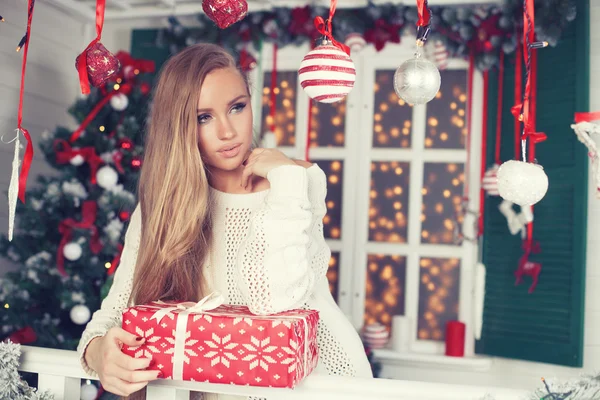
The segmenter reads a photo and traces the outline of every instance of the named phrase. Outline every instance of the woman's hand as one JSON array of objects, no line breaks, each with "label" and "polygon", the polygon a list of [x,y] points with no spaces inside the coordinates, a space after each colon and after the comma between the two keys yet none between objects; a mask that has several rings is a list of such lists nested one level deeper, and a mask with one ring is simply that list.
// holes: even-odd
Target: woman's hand
[{"label": "woman's hand", "polygon": [[105,336],[93,339],[89,344],[85,353],[86,362],[98,375],[104,389],[116,395],[127,396],[145,387],[149,382],[158,378],[161,372],[153,370],[144,371],[150,365],[151,359],[137,359],[122,353],[121,348],[123,344],[130,346],[138,346],[144,342],[144,338],[137,340],[136,336],[118,327],[112,327]]},{"label": "woman's hand", "polygon": [[247,188],[251,181],[250,179],[252,175],[259,176],[265,178],[272,169],[284,165],[297,165],[296,163],[280,151],[276,149],[270,149],[258,148],[253,150],[244,165],[245,165],[242,176],[241,185],[242,187]]}]

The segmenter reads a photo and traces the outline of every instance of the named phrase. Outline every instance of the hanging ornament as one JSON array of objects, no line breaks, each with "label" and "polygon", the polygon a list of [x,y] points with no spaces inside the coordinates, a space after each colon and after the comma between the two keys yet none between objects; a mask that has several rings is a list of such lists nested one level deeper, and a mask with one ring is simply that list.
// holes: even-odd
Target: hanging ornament
[{"label": "hanging ornament", "polygon": [[537,164],[514,160],[510,160],[501,165],[498,171],[498,192],[502,198],[521,206],[529,206],[537,203],[544,197],[548,189],[548,178],[543,169],[543,167]]},{"label": "hanging ornament", "polygon": [[334,39],[331,31],[332,21],[336,6],[338,0],[332,0],[327,24],[320,15],[315,18],[314,22],[317,30],[325,37],[321,40],[321,44],[307,54],[302,61],[298,72],[301,85],[307,95],[314,100],[325,103],[333,103],[341,100],[348,95],[354,86],[356,75],[355,65],[350,57],[350,48]]},{"label": "hanging ornament", "polygon": [[483,177],[482,182],[482,187],[485,192],[490,196],[499,196],[498,185],[498,179],[497,175],[499,167],[499,164],[494,164],[486,171]]},{"label": "hanging ornament", "polygon": [[65,258],[71,261],[75,261],[79,260],[82,255],[82,248],[79,244],[75,242],[71,242],[71,243],[66,244],[63,249],[63,253]]},{"label": "hanging ornament", "polygon": [[351,52],[356,53],[360,52],[366,45],[367,43],[363,35],[359,33],[355,32],[347,35],[345,41],[345,45],[346,45],[350,48]]},{"label": "hanging ornament", "polygon": [[88,380],[83,384],[81,385],[80,392],[80,400],[94,400],[97,398],[98,394],[98,388],[89,380]]},{"label": "hanging ornament", "polygon": [[119,178],[118,174],[112,167],[108,166],[104,166],[97,171],[96,177],[98,185],[103,188],[108,190],[114,187],[117,183]]},{"label": "hanging ornament", "polygon": [[419,19],[417,23],[417,38],[416,43],[417,49],[413,58],[404,62],[397,70],[394,76],[394,88],[397,95],[409,104],[414,105],[427,103],[435,97],[439,90],[441,83],[441,77],[438,69],[436,65],[422,56],[422,51],[429,33],[431,15],[426,0],[417,0]]},{"label": "hanging ornament", "polygon": [[368,325],[364,328],[363,337],[366,344],[372,349],[379,349],[384,347],[388,343],[389,337],[389,332],[386,326],[379,323],[374,323]]},{"label": "hanging ornament", "polygon": [[203,0],[202,5],[203,10],[210,19],[217,24],[219,28],[224,29],[245,18],[248,11],[248,5],[246,0]]},{"label": "hanging ornament", "polygon": [[600,171],[599,167],[600,161],[600,155],[597,148],[596,141],[592,138],[592,134],[600,136],[600,124],[592,122],[595,121],[600,121],[600,111],[592,113],[575,113],[575,124],[570,125],[574,131],[579,141],[585,145],[588,150],[588,156],[591,160],[593,179],[595,183],[595,189],[596,197],[600,199]]},{"label": "hanging ornament", "polygon": [[444,70],[448,67],[448,63],[449,53],[447,49],[445,44],[440,40],[435,40],[432,47],[431,45],[425,47],[425,52],[427,59],[433,62],[440,71]]},{"label": "hanging ornament", "polygon": [[82,94],[90,94],[90,82],[94,87],[98,87],[102,85],[119,72],[120,66],[120,61],[100,43],[104,21],[104,17],[106,4],[106,0],[96,0],[96,37],[91,41],[83,52],[77,56],[75,65],[78,71]]},{"label": "hanging ornament", "polygon": [[70,313],[70,317],[73,322],[78,325],[86,324],[89,320],[91,315],[90,311],[88,307],[84,305],[76,305],[71,309]]},{"label": "hanging ornament", "polygon": [[505,216],[508,225],[509,231],[512,235],[516,235],[520,232],[524,234],[527,224],[533,222],[534,218],[533,211],[531,206],[525,206],[521,207],[521,211],[517,214],[513,208],[513,203],[507,200],[503,200],[498,207],[501,213]]},{"label": "hanging ornament", "polygon": [[124,94],[122,93],[118,93],[111,97],[110,102],[111,107],[116,111],[120,111],[119,112],[123,111],[128,107],[129,101],[128,97]]},{"label": "hanging ornament", "polygon": [[519,260],[518,268],[514,273],[516,278],[515,285],[519,285],[521,283],[524,276],[530,276],[532,279],[532,283],[529,288],[528,293],[531,294],[537,286],[542,267],[541,263],[529,261],[530,254],[537,254],[541,252],[539,242],[533,242],[531,239],[523,240],[523,247],[524,253]]}]

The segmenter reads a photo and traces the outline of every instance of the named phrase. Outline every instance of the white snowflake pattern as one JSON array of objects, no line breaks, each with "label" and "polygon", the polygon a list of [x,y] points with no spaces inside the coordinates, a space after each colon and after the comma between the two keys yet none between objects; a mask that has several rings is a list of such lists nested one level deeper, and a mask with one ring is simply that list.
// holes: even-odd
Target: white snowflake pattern
[{"label": "white snowflake pattern", "polygon": [[[298,351],[298,344],[295,340],[290,340],[289,347],[284,347],[280,348],[287,354],[284,354],[288,357],[281,361],[281,364],[285,365],[289,365],[288,369],[288,373],[293,372],[296,368],[297,364],[297,360],[296,356]],[[282,358],[284,355],[279,352],[278,357]]]},{"label": "white snowflake pattern", "polygon": [[252,335],[250,339],[251,344],[242,344],[250,353],[241,360],[246,361],[250,361],[249,367],[251,371],[258,366],[262,368],[267,372],[270,364],[275,364],[276,360],[272,357],[270,353],[277,349],[277,346],[270,345],[270,337],[260,341]]},{"label": "white snowflake pattern", "polygon": [[[199,355],[193,350],[188,348],[197,344],[198,340],[194,339],[190,339],[191,331],[186,331],[184,347],[184,362],[189,365],[190,361],[189,356],[196,357]],[[175,340],[175,331],[172,332],[173,337],[166,337],[165,340],[169,342],[172,346],[167,350],[166,349],[165,354],[169,354],[173,355],[174,354],[176,338]]]},{"label": "white snowflake pattern", "polygon": [[252,318],[248,318],[238,317],[233,320],[233,324],[234,326],[240,323],[241,322],[245,322],[248,326],[252,326],[253,322]]},{"label": "white snowflake pattern", "polygon": [[146,339],[143,346],[138,346],[130,347],[131,350],[140,349],[134,354],[135,358],[146,357],[151,359],[153,354],[159,354],[160,350],[154,344],[161,339],[160,336],[155,336],[153,327],[145,331],[136,326],[135,331],[137,335],[145,338]]},{"label": "white snowflake pattern", "polygon": [[220,338],[217,334],[213,333],[212,336],[212,340],[205,340],[205,344],[211,349],[203,355],[207,358],[211,358],[211,366],[214,366],[220,363],[229,368],[230,366],[230,360],[239,360],[231,351],[239,345],[239,344],[231,342],[231,337],[230,333]]}]

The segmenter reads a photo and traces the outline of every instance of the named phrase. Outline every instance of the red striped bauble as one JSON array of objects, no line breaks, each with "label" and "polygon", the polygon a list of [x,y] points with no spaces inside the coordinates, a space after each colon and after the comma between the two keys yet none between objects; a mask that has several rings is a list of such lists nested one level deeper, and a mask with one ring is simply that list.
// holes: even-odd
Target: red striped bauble
[{"label": "red striped bauble", "polygon": [[325,44],[318,46],[307,54],[302,61],[298,72],[301,85],[307,95],[314,100],[325,103],[333,103],[342,100],[352,89],[354,85],[356,77],[356,72],[354,64],[351,58],[343,51],[326,41]]},{"label": "red striped bauble", "polygon": [[374,323],[368,325],[364,327],[363,336],[364,341],[370,348],[375,349],[379,349],[385,347],[388,342],[389,338],[389,332],[386,326],[379,323]]},{"label": "red striped bauble", "polygon": [[486,171],[482,180],[482,187],[487,194],[491,196],[499,196],[498,185],[498,179],[497,175],[499,167],[499,164],[495,164]]}]

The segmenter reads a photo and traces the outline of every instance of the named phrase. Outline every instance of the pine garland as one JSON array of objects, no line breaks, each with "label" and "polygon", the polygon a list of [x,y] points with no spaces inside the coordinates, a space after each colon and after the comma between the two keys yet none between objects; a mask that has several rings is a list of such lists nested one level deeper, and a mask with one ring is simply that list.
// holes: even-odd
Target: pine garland
[{"label": "pine garland", "polygon": [[18,371],[19,360],[21,354],[20,345],[13,343],[10,340],[6,342],[0,342],[0,400],[54,400],[54,396],[47,392],[43,392],[39,393],[36,388],[32,388],[24,381],[20,377]]}]

